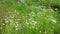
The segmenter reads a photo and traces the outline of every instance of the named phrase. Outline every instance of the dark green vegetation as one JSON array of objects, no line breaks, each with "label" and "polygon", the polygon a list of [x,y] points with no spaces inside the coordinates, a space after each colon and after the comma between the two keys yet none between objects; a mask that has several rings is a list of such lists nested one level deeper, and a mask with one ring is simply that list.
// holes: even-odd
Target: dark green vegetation
[{"label": "dark green vegetation", "polygon": [[60,3],[59,5],[60,1],[60,0],[0,0],[0,34],[60,34]]}]

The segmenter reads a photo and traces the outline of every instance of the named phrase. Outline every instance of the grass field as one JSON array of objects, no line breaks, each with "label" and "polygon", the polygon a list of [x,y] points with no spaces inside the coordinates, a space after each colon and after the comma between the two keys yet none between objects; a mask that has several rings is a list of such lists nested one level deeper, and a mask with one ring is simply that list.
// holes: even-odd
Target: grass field
[{"label": "grass field", "polygon": [[0,0],[0,34],[60,34],[60,0]]}]

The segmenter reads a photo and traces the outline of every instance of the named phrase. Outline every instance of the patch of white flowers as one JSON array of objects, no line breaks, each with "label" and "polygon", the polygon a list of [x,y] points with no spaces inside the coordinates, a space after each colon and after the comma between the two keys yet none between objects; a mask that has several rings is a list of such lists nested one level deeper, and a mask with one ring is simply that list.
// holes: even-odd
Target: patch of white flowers
[{"label": "patch of white flowers", "polygon": [[29,13],[29,16],[33,17],[36,16],[34,12],[30,12],[32,13]]},{"label": "patch of white flowers", "polygon": [[55,19],[51,19],[52,22],[57,23]]},{"label": "patch of white flowers", "polygon": [[57,23],[56,19],[52,16],[50,16],[51,21],[55,23]]}]

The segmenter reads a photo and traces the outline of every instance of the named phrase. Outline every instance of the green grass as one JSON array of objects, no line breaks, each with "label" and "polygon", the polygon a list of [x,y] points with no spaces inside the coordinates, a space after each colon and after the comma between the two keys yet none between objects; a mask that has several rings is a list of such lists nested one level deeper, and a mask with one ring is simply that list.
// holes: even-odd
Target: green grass
[{"label": "green grass", "polygon": [[[59,0],[51,0],[53,1],[49,0],[50,1],[46,0],[22,0],[24,1],[16,0],[0,0],[0,34],[60,34],[60,25],[59,27],[60,23],[60,14],[58,14],[54,9],[53,11],[54,6],[59,6],[58,8],[60,8],[59,2]],[[53,8],[51,8],[52,5]],[[48,7],[48,8],[47,9],[47,7]]]}]

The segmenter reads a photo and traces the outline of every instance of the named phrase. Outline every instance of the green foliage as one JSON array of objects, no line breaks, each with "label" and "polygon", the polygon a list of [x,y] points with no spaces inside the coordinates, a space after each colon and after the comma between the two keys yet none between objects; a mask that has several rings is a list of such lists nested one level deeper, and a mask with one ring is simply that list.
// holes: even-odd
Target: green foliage
[{"label": "green foliage", "polygon": [[[60,14],[59,14],[53,10],[54,6],[59,6],[60,6],[59,3],[60,3],[59,0],[0,0],[0,34],[60,34],[60,25],[59,27],[60,23],[60,19],[58,18],[60,18]],[[51,8],[52,5],[53,8]],[[47,9],[47,7],[48,7],[48,8]],[[58,7],[58,8],[59,8],[60,7]]]}]

